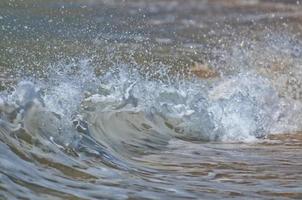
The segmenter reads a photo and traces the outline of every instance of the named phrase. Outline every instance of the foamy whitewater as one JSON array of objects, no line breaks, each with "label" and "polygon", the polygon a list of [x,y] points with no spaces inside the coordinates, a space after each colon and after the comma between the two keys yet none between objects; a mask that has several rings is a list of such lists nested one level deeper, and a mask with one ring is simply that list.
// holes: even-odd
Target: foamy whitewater
[{"label": "foamy whitewater", "polygon": [[[212,81],[203,80],[193,77],[185,79],[184,77],[178,80],[155,80],[140,74],[138,70],[128,68],[124,65],[111,69],[103,75],[97,77],[89,64],[89,60],[85,59],[76,64],[77,69],[72,69],[69,65],[52,68],[47,82],[31,80],[21,81],[14,88],[12,92],[4,91],[1,95],[1,115],[2,123],[9,127],[17,127],[35,135],[43,135],[48,139],[65,138],[70,143],[68,136],[76,137],[83,134],[93,136],[101,140],[102,134],[112,137],[117,134],[127,137],[128,131],[140,137],[151,132],[159,137],[163,136],[205,141],[226,141],[230,142],[245,141],[253,141],[257,138],[263,138],[269,134],[286,133],[301,131],[301,101],[290,99],[280,96],[269,79],[251,72],[247,72],[225,77],[221,79]],[[77,127],[83,131],[76,132]],[[53,123],[46,123],[49,119]],[[40,133],[42,128],[44,133]]]}]

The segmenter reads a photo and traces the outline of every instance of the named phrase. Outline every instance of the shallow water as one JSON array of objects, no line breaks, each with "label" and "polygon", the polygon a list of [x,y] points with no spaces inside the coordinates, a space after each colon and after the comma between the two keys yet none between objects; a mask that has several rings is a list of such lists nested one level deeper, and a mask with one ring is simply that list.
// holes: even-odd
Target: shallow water
[{"label": "shallow water", "polygon": [[302,10],[298,1],[177,1],[140,1],[95,1],[68,0],[60,1],[29,0],[25,1],[0,1],[0,199],[232,199],[302,199],[302,90],[301,86],[302,46],[301,30]]}]

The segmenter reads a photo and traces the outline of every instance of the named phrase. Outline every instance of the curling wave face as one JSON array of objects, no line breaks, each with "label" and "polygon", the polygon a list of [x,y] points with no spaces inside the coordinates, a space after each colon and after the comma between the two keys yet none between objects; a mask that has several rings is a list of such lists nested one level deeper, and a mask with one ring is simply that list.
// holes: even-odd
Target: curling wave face
[{"label": "curling wave face", "polygon": [[[17,197],[29,189],[23,185],[32,185],[33,192],[39,192],[45,188],[51,188],[46,195],[86,197],[93,198],[97,190],[109,191],[98,195],[103,197],[110,196],[114,190],[118,190],[117,198],[129,197],[129,190],[140,196],[137,189],[125,187],[130,182],[134,184],[137,179],[130,176],[146,176],[146,180],[141,179],[138,185],[145,186],[154,180],[149,175],[160,170],[148,163],[140,160],[160,152],[166,152],[170,145],[179,145],[177,141],[193,142],[191,147],[196,147],[193,143],[216,142],[230,143],[243,142],[251,143],[264,140],[269,134],[296,132],[301,130],[302,106],[300,101],[281,97],[271,80],[251,72],[247,72],[210,81],[195,78],[173,81],[155,80],[142,75],[136,70],[121,66],[111,69],[102,76],[97,76],[87,60],[82,60],[76,72],[69,66],[51,68],[49,80],[45,81],[28,80],[19,82],[12,92],[2,91],[0,102],[0,115],[1,167],[5,172],[1,179],[5,181],[9,178],[12,182],[6,182],[4,187],[19,187],[15,194],[5,193],[6,197]],[[181,189],[181,183],[177,190],[179,197],[191,197],[197,195]],[[80,188],[76,194],[67,194],[69,185],[72,188]],[[104,177],[103,184],[93,184],[100,177]],[[46,173],[55,173],[54,178],[44,177]],[[118,184],[117,188],[104,189],[112,184]],[[90,180],[84,186],[80,186],[84,179]],[[165,192],[159,193],[157,198],[169,191],[166,187]],[[48,166],[55,168],[55,172],[44,166]],[[33,170],[29,175],[28,168]],[[155,192],[153,187],[149,192]],[[71,180],[65,178],[72,176]]]}]

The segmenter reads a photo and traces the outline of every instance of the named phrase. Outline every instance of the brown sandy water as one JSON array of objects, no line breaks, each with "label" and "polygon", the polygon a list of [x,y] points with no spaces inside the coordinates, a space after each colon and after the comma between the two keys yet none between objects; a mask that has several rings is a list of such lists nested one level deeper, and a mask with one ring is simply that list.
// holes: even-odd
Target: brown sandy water
[{"label": "brown sandy water", "polygon": [[0,188],[0,199],[302,199],[302,89],[301,85],[302,49],[301,29],[302,9],[299,1],[248,1],[240,0],[228,1],[132,0],[128,1],[82,0],[46,1],[38,0],[16,1],[0,1]]}]

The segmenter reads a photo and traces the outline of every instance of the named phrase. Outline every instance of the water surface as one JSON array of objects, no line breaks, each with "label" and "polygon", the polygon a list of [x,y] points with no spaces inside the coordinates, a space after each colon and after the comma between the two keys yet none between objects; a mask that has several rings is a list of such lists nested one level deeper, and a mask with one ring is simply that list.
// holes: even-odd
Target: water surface
[{"label": "water surface", "polygon": [[299,1],[246,1],[242,0],[226,1],[135,0],[119,1],[96,0],[84,1],[80,0],[48,1],[37,0],[17,1],[0,1],[0,199],[302,199],[302,89],[301,85],[302,47],[301,29],[302,11]]}]

